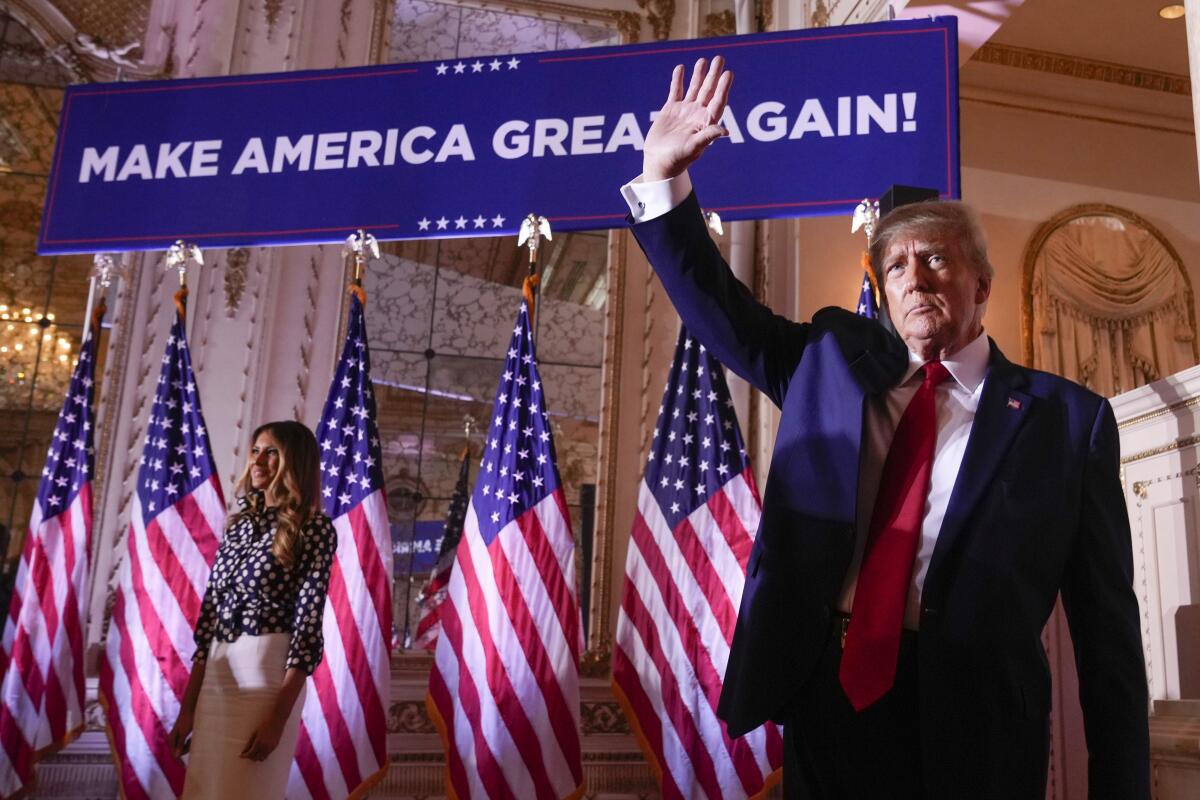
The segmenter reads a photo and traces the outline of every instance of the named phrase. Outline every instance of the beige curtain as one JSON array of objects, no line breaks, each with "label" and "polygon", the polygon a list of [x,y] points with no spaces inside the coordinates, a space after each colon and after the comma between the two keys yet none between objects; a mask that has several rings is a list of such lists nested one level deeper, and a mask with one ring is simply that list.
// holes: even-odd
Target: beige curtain
[{"label": "beige curtain", "polygon": [[1190,291],[1179,264],[1153,234],[1129,220],[1107,215],[1079,217],[1059,227],[1047,238],[1034,263],[1033,280],[1034,366],[1070,378],[1105,396],[1114,396],[1195,364],[1190,317]]}]

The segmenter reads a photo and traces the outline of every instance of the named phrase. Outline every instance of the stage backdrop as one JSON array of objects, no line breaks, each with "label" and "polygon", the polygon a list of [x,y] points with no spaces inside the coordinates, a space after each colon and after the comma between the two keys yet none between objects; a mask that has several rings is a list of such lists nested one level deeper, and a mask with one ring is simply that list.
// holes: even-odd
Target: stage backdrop
[{"label": "stage backdrop", "polygon": [[703,206],[730,220],[849,212],[864,197],[877,196],[893,183],[937,188],[943,196],[959,196],[956,21],[953,17],[698,40],[285,74],[67,87],[39,241],[41,254],[164,248],[179,238],[214,247],[338,241],[360,226],[381,239],[512,234],[529,211],[548,216],[557,231],[622,225],[624,204],[617,187],[640,172],[641,146],[655,111],[663,104],[672,66],[722,53],[737,76],[724,122],[729,132],[693,170]]}]

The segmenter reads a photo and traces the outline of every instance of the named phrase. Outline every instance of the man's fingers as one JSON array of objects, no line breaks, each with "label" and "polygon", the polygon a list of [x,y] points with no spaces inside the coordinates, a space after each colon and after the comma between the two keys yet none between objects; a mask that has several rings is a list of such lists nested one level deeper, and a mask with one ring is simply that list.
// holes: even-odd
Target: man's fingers
[{"label": "man's fingers", "polygon": [[241,757],[246,757],[253,758],[253,752],[256,742],[257,731],[250,737],[240,754]]},{"label": "man's fingers", "polygon": [[724,63],[723,58],[718,55],[713,59],[695,101],[707,105],[713,96],[714,91],[719,79],[722,75]]},{"label": "man's fingers", "polygon": [[673,102],[677,102],[683,99],[683,83],[684,69],[683,65],[677,65],[673,70],[667,99],[664,105],[664,108]]},{"label": "man's fingers", "polygon": [[694,101],[698,94],[703,83],[706,73],[707,61],[703,58],[699,58],[695,64],[691,80],[684,98],[685,102]]},{"label": "man's fingers", "polygon": [[720,77],[712,97],[707,104],[707,110],[709,114],[709,118],[714,121],[719,121],[727,104],[733,78],[733,72],[725,71]]},{"label": "man's fingers", "polygon": [[718,125],[709,125],[693,134],[688,140],[687,149],[698,156],[703,149],[715,141],[728,133],[725,129]]}]

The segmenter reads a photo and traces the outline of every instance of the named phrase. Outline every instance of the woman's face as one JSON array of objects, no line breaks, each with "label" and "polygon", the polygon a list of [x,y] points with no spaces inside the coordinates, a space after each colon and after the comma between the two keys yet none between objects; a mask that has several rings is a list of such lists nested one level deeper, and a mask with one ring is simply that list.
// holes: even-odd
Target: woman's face
[{"label": "woman's face", "polygon": [[250,482],[253,489],[261,491],[266,489],[275,477],[279,469],[280,463],[280,445],[276,438],[268,431],[264,431],[259,434],[254,443],[249,454],[250,468]]}]

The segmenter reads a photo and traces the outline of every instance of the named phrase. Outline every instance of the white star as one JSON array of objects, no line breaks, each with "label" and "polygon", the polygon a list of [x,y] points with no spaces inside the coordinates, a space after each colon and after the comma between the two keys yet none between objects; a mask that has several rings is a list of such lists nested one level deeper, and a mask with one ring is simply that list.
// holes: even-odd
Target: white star
[{"label": "white star", "polygon": [[481,229],[485,226],[487,219],[482,216],[477,216],[473,221],[475,229]]},{"label": "white star", "polygon": [[454,70],[455,74],[463,74],[465,70],[466,65],[461,62],[454,64]]},{"label": "white star", "polygon": [[537,461],[539,465],[543,465],[547,463],[547,458],[545,454],[539,454],[537,457]]},{"label": "white star", "polygon": [[680,512],[680,507],[677,502],[673,502],[670,507],[671,513],[676,514]]},{"label": "white star", "polygon": [[507,61],[508,69],[513,70],[517,69],[520,62],[516,57],[514,57]]},{"label": "white star", "polygon": [[521,459],[527,459],[529,454],[528,450],[523,449],[518,451],[518,457]]},{"label": "white star", "polygon": [[706,491],[705,486],[702,482],[695,487],[695,491],[697,495],[701,495]]},{"label": "white star", "polygon": [[499,214],[498,214],[491,220],[494,228],[498,228],[502,227],[505,221],[505,217]]},{"label": "white star", "polygon": [[672,454],[668,453],[663,458],[664,464],[669,465],[673,463],[674,458]]},{"label": "white star", "polygon": [[190,468],[189,473],[192,478],[197,478],[201,476],[201,471],[198,467],[194,466]]},{"label": "white star", "polygon": [[689,433],[684,435],[683,440],[685,445],[689,445],[694,441],[694,436]]},{"label": "white star", "polygon": [[204,457],[205,453],[203,446],[198,444],[193,450],[193,452],[196,458],[200,458]]},{"label": "white star", "polygon": [[352,497],[349,493],[345,493],[338,496],[339,503],[343,505],[347,505],[351,501]]},{"label": "white star", "polygon": [[332,442],[328,439],[323,440],[321,444],[322,450],[327,451],[332,447]]},{"label": "white star", "polygon": [[437,230],[446,230],[449,223],[449,220],[444,216],[436,220]]},{"label": "white star", "polygon": [[676,491],[682,490],[684,487],[684,481],[678,478],[674,483],[674,487]]},{"label": "white star", "polygon": [[509,494],[508,501],[509,499],[510,504],[516,504],[519,500],[519,496],[515,492]]},{"label": "white star", "polygon": [[448,66],[444,63],[440,63],[436,68],[436,74],[440,76],[446,75],[448,70]]},{"label": "white star", "polygon": [[544,482],[540,476],[535,476],[532,480],[533,485],[537,488],[541,488]]},{"label": "white star", "polygon": [[723,441],[720,445],[721,452],[727,452],[731,447],[728,442]]},{"label": "white star", "polygon": [[484,64],[479,61],[477,61],[471,64],[473,74],[482,72]]},{"label": "white star", "polygon": [[418,221],[418,225],[419,231],[428,231],[430,226],[431,222],[427,217],[423,217],[422,219]]},{"label": "white star", "polygon": [[723,464],[719,464],[717,468],[718,473],[722,476],[726,475],[728,471],[727,465]]},{"label": "white star", "polygon": [[669,486],[670,482],[669,478],[664,476],[660,482],[661,487],[665,488]]},{"label": "white star", "polygon": [[498,512],[493,512],[490,516],[491,521],[494,523],[498,523],[500,516]]},{"label": "white star", "polygon": [[709,468],[709,462],[702,460],[698,465],[698,469],[701,471],[707,471]]},{"label": "white star", "polygon": [[680,456],[679,460],[679,464],[681,468],[689,465],[690,459],[686,456]]},{"label": "white star", "polygon": [[460,215],[461,216],[454,220],[455,224],[455,228],[460,230],[465,229],[468,221],[466,218]]},{"label": "white star", "polygon": [[322,488],[322,493],[323,497],[328,498],[332,496],[332,488],[327,486]]},{"label": "white star", "polygon": [[178,493],[178,487],[174,484],[169,484],[165,489],[167,494],[172,497]]}]

